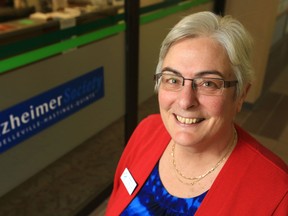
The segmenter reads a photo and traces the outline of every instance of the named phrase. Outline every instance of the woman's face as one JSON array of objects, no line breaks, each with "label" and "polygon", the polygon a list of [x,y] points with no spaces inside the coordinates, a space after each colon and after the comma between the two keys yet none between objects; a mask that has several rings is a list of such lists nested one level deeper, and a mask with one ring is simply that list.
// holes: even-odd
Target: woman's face
[{"label": "woman's face", "polygon": [[[233,127],[233,119],[236,114],[241,108],[245,96],[238,98],[235,97],[235,87],[224,88],[222,95],[207,96],[199,94],[193,90],[190,80],[186,80],[183,88],[179,91],[170,91],[162,88],[160,83],[158,96],[160,111],[164,124],[171,136],[173,141],[179,144],[188,146],[201,144],[202,145],[224,141],[231,134]],[[233,74],[229,59],[223,48],[216,42],[212,39],[207,37],[201,37],[199,38],[189,38],[180,40],[171,46],[163,62],[162,70],[166,68],[181,73],[183,77],[192,79],[197,77],[222,78],[227,81],[236,80],[235,75]],[[211,71],[211,74],[203,73],[205,71]]]}]

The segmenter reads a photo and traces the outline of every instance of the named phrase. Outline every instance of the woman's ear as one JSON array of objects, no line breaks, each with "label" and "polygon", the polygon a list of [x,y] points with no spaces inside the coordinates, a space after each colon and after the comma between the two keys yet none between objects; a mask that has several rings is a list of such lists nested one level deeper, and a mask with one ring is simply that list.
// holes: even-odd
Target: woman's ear
[{"label": "woman's ear", "polygon": [[237,112],[240,112],[242,108],[242,106],[249,91],[251,86],[251,84],[247,84],[245,87],[243,92],[239,99],[237,107]]}]

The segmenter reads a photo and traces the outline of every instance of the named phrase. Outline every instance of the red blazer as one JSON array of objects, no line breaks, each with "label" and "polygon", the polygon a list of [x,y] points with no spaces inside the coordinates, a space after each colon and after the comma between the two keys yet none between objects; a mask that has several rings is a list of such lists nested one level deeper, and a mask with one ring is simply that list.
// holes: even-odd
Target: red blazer
[{"label": "red blazer", "polygon": [[[288,216],[288,167],[283,161],[261,145],[247,133],[237,126],[238,142],[235,148],[214,182],[195,215],[214,216],[248,215],[255,216],[267,215]],[[114,180],[114,187],[106,211],[106,216],[115,216],[120,214],[133,199],[143,185],[171,139],[162,122],[160,114],[150,116],[141,122],[135,130],[124,151],[118,164]],[[129,195],[120,177],[126,167],[128,169],[138,185],[133,193]]]}]

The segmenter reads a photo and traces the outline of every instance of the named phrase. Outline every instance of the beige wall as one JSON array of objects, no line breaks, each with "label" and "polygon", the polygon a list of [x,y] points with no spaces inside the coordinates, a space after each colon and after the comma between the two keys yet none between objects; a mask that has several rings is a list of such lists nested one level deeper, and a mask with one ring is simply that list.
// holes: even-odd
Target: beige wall
[{"label": "beige wall", "polygon": [[140,0],[140,6],[143,7],[155,4],[164,2],[164,0]]},{"label": "beige wall", "polygon": [[246,102],[251,103],[255,103],[261,94],[263,86],[264,77],[269,54],[270,46],[271,48],[272,39],[277,12],[277,9],[279,1],[277,0],[228,0],[226,6],[225,13],[231,15],[241,21],[251,34],[254,40],[254,53],[253,58],[255,73],[255,79],[246,101]]},{"label": "beige wall", "polygon": [[1,181],[0,192],[0,197],[7,192],[15,187],[82,143],[89,138],[122,116],[124,112],[124,98],[125,100],[124,87],[124,33],[121,33],[62,55],[55,56],[1,75],[0,78],[0,87],[1,97],[0,110],[3,110],[20,102],[47,91],[75,78],[102,66],[104,67],[105,93],[104,97],[70,116],[57,123],[1,154],[0,155],[0,177]]}]

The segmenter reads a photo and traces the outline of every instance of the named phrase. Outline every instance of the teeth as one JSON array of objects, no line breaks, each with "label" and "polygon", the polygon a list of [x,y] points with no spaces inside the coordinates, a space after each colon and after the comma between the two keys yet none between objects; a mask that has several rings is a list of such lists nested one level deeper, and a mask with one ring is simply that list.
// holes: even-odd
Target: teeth
[{"label": "teeth", "polygon": [[201,121],[201,119],[191,118],[185,118],[177,115],[176,117],[178,121],[184,124],[193,124],[197,123]]}]

